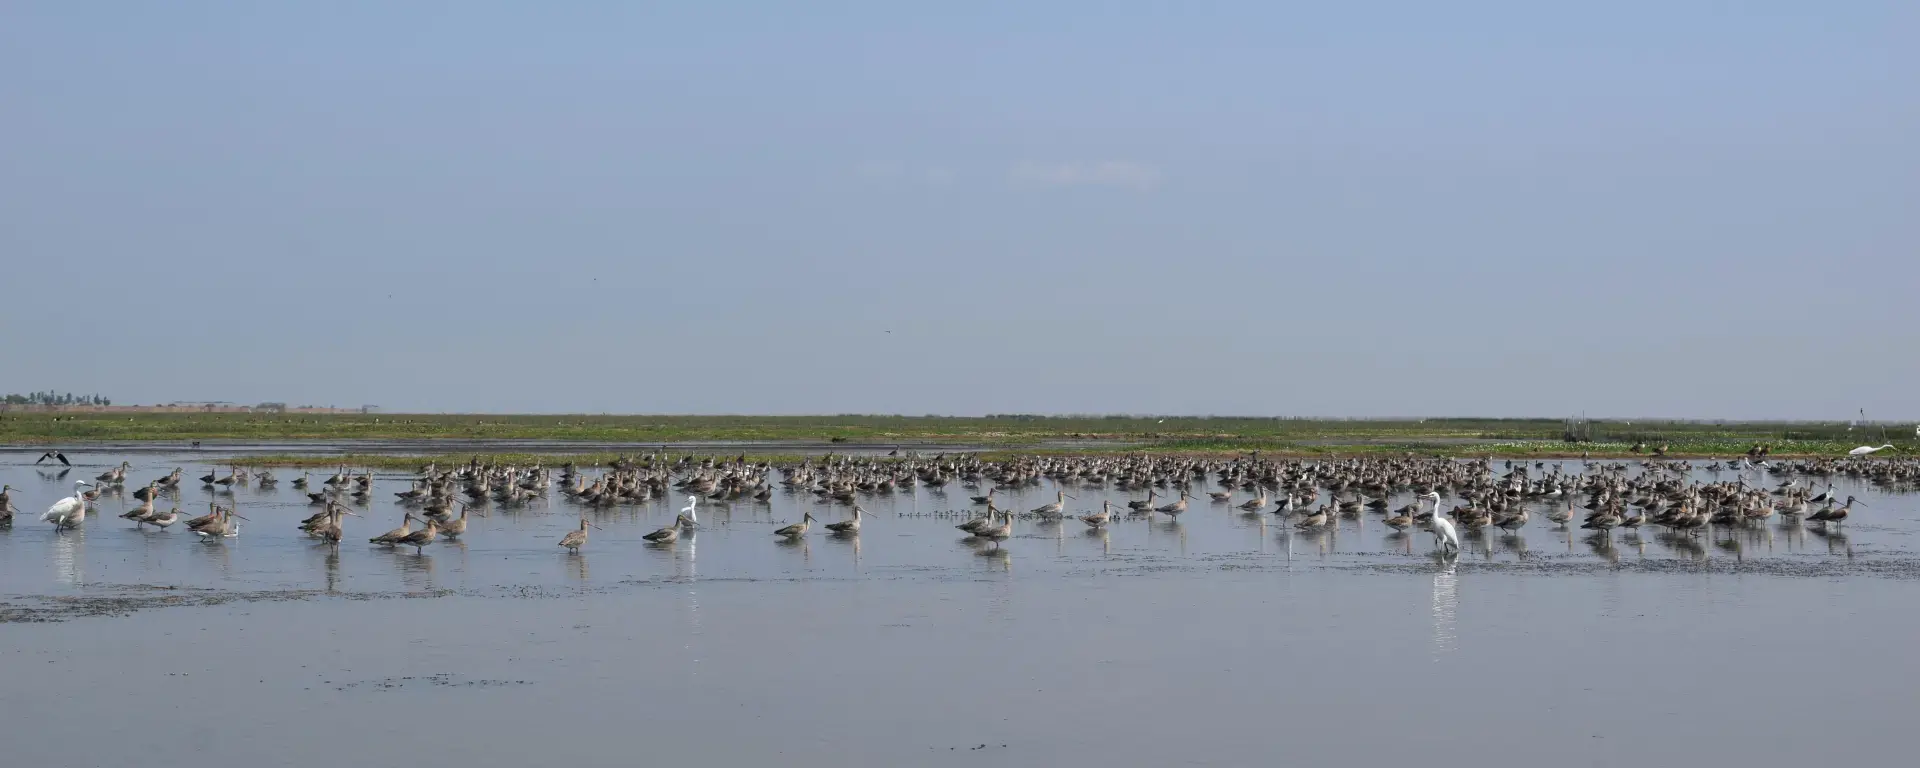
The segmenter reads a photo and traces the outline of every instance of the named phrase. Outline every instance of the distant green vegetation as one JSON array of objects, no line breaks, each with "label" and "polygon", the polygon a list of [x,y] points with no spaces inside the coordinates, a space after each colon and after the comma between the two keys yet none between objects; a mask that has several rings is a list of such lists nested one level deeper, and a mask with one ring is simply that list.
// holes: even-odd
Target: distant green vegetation
[{"label": "distant green vegetation", "polygon": [[1446,418],[1418,420],[1344,420],[1224,417],[1049,416],[1003,415],[980,418],[853,415],[827,416],[686,416],[172,413],[56,413],[0,412],[0,444],[67,444],[86,441],[301,440],[354,439],[537,440],[639,443],[710,441],[806,441],[869,448],[901,443],[970,445],[1000,450],[1072,452],[1149,451],[1222,454],[1260,450],[1275,454],[1311,456],[1411,453],[1466,456],[1633,455],[1637,443],[1647,455],[1664,445],[1671,456],[1733,455],[1764,443],[1776,455],[1839,455],[1858,445],[1892,442],[1901,456],[1917,448],[1912,424],[1874,425],[1850,429],[1846,423],[1721,422]]}]

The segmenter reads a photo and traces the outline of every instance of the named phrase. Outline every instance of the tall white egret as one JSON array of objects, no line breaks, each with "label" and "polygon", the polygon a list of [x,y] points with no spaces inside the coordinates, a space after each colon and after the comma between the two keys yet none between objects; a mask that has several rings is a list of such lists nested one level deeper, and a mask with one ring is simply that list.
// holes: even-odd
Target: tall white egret
[{"label": "tall white egret", "polygon": [[1434,507],[1431,518],[1431,529],[1435,539],[1436,546],[1452,552],[1459,552],[1459,542],[1455,526],[1445,518],[1440,509],[1441,500],[1438,491],[1431,491],[1422,497],[1433,501]]},{"label": "tall white egret", "polygon": [[84,520],[85,501],[79,488],[92,486],[87,481],[75,481],[75,493],[72,497],[64,498],[52,505],[41,517],[41,521],[54,523],[56,530],[61,530],[76,527]]},{"label": "tall white egret", "polygon": [[698,525],[697,510],[699,498],[695,495],[687,496],[688,506],[682,509],[681,513],[685,515],[689,523]]}]

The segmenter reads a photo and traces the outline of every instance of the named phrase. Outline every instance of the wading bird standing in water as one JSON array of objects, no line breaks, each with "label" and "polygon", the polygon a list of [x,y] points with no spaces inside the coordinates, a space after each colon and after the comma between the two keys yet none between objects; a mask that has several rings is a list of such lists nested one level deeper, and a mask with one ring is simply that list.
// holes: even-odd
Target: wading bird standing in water
[{"label": "wading bird standing in water", "polygon": [[239,525],[235,520],[249,520],[230,509],[216,507],[214,519],[205,524],[197,526],[190,526],[191,531],[203,537],[204,540],[210,541],[221,538],[236,538],[240,531]]},{"label": "wading bird standing in water", "polygon": [[679,514],[673,524],[642,536],[644,540],[656,544],[669,544],[677,541],[683,528],[690,529],[694,526],[694,522],[684,514]]},{"label": "wading bird standing in water", "polygon": [[0,526],[10,525],[15,512],[10,495],[12,489],[10,485],[0,486]]},{"label": "wading bird standing in water", "polygon": [[592,525],[584,516],[580,519],[579,528],[565,535],[558,545],[568,549],[570,553],[577,554],[580,548],[586,544],[588,540],[587,528],[592,527],[598,530],[598,526]]},{"label": "wading bird standing in water", "polygon": [[1031,514],[1044,519],[1051,519],[1060,517],[1064,509],[1064,500],[1071,498],[1077,498],[1065,494],[1063,490],[1058,490],[1055,502],[1046,504],[1031,510]]},{"label": "wading bird standing in water", "polygon": [[1806,518],[1809,522],[1830,523],[1839,524],[1849,516],[1851,507],[1859,502],[1852,496],[1848,496],[1844,505],[1837,507],[1832,506],[1832,502],[1825,508],[1814,513]]},{"label": "wading bird standing in water", "polygon": [[865,510],[856,504],[852,509],[853,516],[851,520],[826,524],[826,528],[833,533],[842,535],[857,534],[861,526],[861,519]]},{"label": "wading bird standing in water", "polygon": [[1002,523],[996,524],[990,524],[982,528],[973,535],[979,538],[988,540],[993,543],[996,550],[1000,548],[1000,543],[1012,536],[1013,514],[1009,512],[1004,514]]},{"label": "wading bird standing in water", "polygon": [[417,555],[421,553],[423,547],[434,542],[438,538],[439,527],[438,522],[433,519],[428,518],[424,529],[412,532],[396,544],[415,546]]},{"label": "wading bird standing in water", "polygon": [[1441,514],[1440,509],[1441,500],[1438,491],[1426,493],[1422,498],[1430,499],[1434,505],[1434,510],[1430,523],[1435,540],[1436,547],[1441,549],[1443,553],[1457,553],[1459,549],[1459,539],[1454,525]]},{"label": "wading bird standing in water", "polygon": [[1111,501],[1103,501],[1102,511],[1098,513],[1081,516],[1080,520],[1091,528],[1099,528],[1106,525],[1111,519],[1112,515]]},{"label": "wading bird standing in water", "polygon": [[410,512],[403,515],[403,525],[384,534],[370,538],[368,543],[383,545],[391,547],[402,541],[413,532],[409,524],[415,519]]},{"label": "wading bird standing in water", "polygon": [[79,488],[92,486],[87,481],[75,481],[75,494],[71,497],[64,498],[52,505],[42,516],[41,521],[53,523],[58,531],[76,527],[84,520],[85,508],[85,500]]},{"label": "wading bird standing in water", "polygon": [[803,514],[803,520],[799,523],[786,526],[774,531],[774,535],[793,539],[797,539],[805,534],[814,519],[809,511]]}]

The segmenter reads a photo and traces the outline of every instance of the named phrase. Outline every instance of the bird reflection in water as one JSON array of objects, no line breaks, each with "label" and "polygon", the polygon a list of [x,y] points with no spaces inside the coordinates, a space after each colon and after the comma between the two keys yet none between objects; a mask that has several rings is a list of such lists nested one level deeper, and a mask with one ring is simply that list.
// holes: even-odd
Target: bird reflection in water
[{"label": "bird reflection in water", "polygon": [[1829,554],[1844,554],[1847,558],[1852,559],[1853,552],[1848,535],[1844,530],[1822,527],[1815,527],[1803,529],[1806,533],[1824,541]]},{"label": "bird reflection in water", "polygon": [[393,558],[402,584],[406,588],[418,590],[433,590],[434,555],[405,553]]},{"label": "bird reflection in water", "polygon": [[[190,550],[195,552],[210,565],[215,574],[223,578],[231,574],[231,557],[232,549],[225,546],[191,546]],[[208,541],[217,542],[221,539],[215,538]]]},{"label": "bird reflection in water", "polygon": [[672,574],[675,579],[692,579],[698,574],[695,568],[697,552],[697,531],[688,527],[686,532],[669,541],[662,541],[649,544],[649,548],[668,558],[672,569]]},{"label": "bird reflection in water", "polygon": [[1485,528],[1481,528],[1470,533],[1468,537],[1471,543],[1476,544],[1482,559],[1489,562],[1493,561],[1494,557],[1493,536],[1489,534]]},{"label": "bird reflection in water", "polygon": [[1732,554],[1737,562],[1744,561],[1743,544],[1737,536],[1727,536],[1729,537],[1714,540],[1715,547],[1727,553]]},{"label": "bird reflection in water", "polygon": [[339,584],[340,574],[339,575],[340,557],[338,546],[333,546],[325,548],[324,568],[326,584],[326,592],[331,593],[336,592]]},{"label": "bird reflection in water", "polygon": [[1805,546],[1805,530],[1797,520],[1788,520],[1784,519],[1774,527],[1774,531],[1783,534],[1785,539],[1785,548],[1789,553]]},{"label": "bird reflection in water", "polygon": [[568,565],[568,574],[574,581],[584,583],[589,581],[590,572],[589,567],[589,557],[583,553],[576,556],[565,558]]},{"label": "bird reflection in water", "polygon": [[787,550],[797,550],[801,556],[803,568],[810,565],[810,541],[808,537],[801,536],[799,537],[780,537],[775,539],[775,546]]},{"label": "bird reflection in water", "polygon": [[1638,559],[1644,560],[1646,552],[1646,540],[1636,528],[1622,535],[1619,540],[1620,545],[1635,552]]},{"label": "bird reflection in water", "polygon": [[1406,531],[1395,530],[1389,533],[1382,539],[1395,549],[1407,555],[1413,555],[1412,544],[1413,537]]},{"label": "bird reflection in water", "polygon": [[700,650],[705,644],[698,641],[703,632],[699,601],[697,588],[690,583],[683,602],[686,608],[687,634],[688,641],[683,645],[683,649],[689,656],[688,674],[698,676],[701,666]]},{"label": "bird reflection in water", "polygon": [[1661,535],[1657,541],[1670,548],[1675,554],[1694,560],[1701,560],[1706,558],[1706,549],[1697,538],[1691,535],[1682,533],[1667,533]]},{"label": "bird reflection in water", "polygon": [[1585,542],[1593,554],[1611,563],[1618,564],[1619,560],[1619,555],[1609,531],[1590,535],[1585,538]]},{"label": "bird reflection in water", "polygon": [[78,586],[84,583],[82,563],[84,551],[85,531],[80,528],[53,538],[55,577],[57,583],[69,586]]},{"label": "bird reflection in water", "polygon": [[1296,538],[1301,540],[1303,544],[1311,544],[1319,558],[1325,559],[1332,550],[1330,540],[1333,535],[1329,530],[1331,526],[1324,526],[1314,528],[1297,530],[1288,535],[1289,545],[1289,552],[1291,556],[1292,541]]},{"label": "bird reflection in water", "polygon": [[1435,554],[1440,566],[1433,576],[1432,591],[1432,611],[1434,656],[1437,662],[1442,655],[1455,651],[1457,645],[1456,615],[1457,607],[1457,562],[1454,555]]},{"label": "bird reflection in water", "polygon": [[466,541],[463,537],[447,540],[443,540],[439,548],[444,553],[451,551],[453,560],[454,576],[460,583],[455,586],[466,586],[466,574],[471,573],[468,569],[468,550]]},{"label": "bird reflection in water", "polygon": [[1004,548],[988,547],[980,545],[975,545],[975,555],[985,562],[998,565],[1003,572],[1011,573],[1011,550]]}]

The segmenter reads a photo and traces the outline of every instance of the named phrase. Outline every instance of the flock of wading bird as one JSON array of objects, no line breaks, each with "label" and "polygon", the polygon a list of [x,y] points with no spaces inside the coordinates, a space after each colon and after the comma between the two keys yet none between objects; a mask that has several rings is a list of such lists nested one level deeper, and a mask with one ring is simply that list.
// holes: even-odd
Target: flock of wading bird
[{"label": "flock of wading bird", "polygon": [[[1863,502],[1833,491],[1833,478],[1848,477],[1891,493],[1920,490],[1920,459],[1859,457],[1756,461],[1746,457],[1703,464],[1704,480],[1687,461],[1589,462],[1577,472],[1565,471],[1561,463],[1404,457],[1313,461],[1260,459],[1258,452],[1230,460],[1163,456],[1061,457],[1032,456],[990,461],[969,455],[892,458],[830,455],[782,465],[738,459],[644,456],[586,470],[570,462],[559,467],[559,495],[580,510],[579,526],[557,543],[573,554],[588,544],[591,512],[684,495],[687,503],[671,524],[643,536],[651,544],[670,544],[698,527],[701,502],[768,501],[777,487],[849,509],[846,519],[823,526],[831,535],[857,536],[866,513],[859,500],[922,487],[940,490],[953,483],[984,492],[969,498],[981,511],[957,526],[971,541],[996,547],[1013,536],[1016,520],[1055,526],[1070,517],[1096,529],[1121,518],[1180,517],[1199,499],[1252,516],[1272,514],[1307,532],[1373,513],[1394,531],[1425,530],[1442,556],[1458,553],[1461,535],[1496,529],[1513,533],[1539,517],[1559,530],[1577,527],[1611,538],[1615,529],[1659,528],[1693,537],[1710,528],[1753,526],[1776,517],[1792,525],[1841,526]],[[511,509],[549,500],[556,484],[548,467],[487,464],[477,457],[461,467],[420,467],[404,491],[392,493],[405,512],[399,527],[368,539],[374,546],[423,548],[439,539],[465,535],[469,511],[491,507]],[[207,514],[184,520],[178,506],[162,511],[155,501],[178,496],[184,473],[178,468],[133,491],[138,504],[118,517],[163,530],[178,523],[208,542],[237,537],[244,517],[218,499],[236,487],[276,488],[273,472],[235,467],[198,478],[216,496]],[[376,497],[373,474],[342,469],[314,485],[308,472],[290,483],[319,509],[298,524],[307,535],[336,546],[346,537],[342,522]],[[98,496],[123,491],[131,464],[123,462],[52,505],[40,519],[62,532],[81,525]],[[1118,489],[1141,498],[1078,513],[1068,511],[1069,489]],[[1039,487],[1054,484],[1054,501],[1022,513],[1000,507],[995,496]],[[809,509],[799,522],[773,530],[774,536],[793,541],[808,534],[816,520]],[[0,525],[12,524],[14,487],[0,488]],[[1409,492],[1414,502],[1393,509],[1388,498]]]}]

